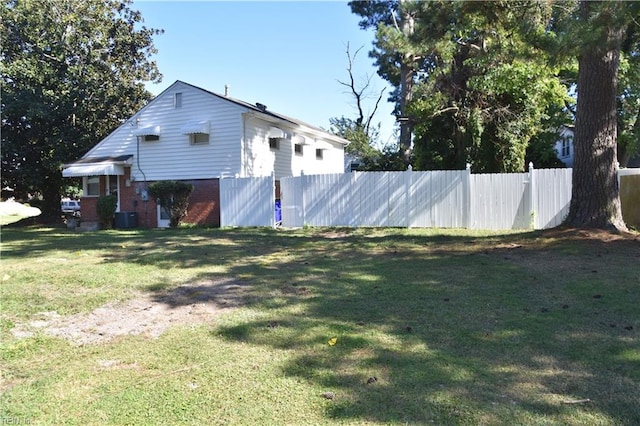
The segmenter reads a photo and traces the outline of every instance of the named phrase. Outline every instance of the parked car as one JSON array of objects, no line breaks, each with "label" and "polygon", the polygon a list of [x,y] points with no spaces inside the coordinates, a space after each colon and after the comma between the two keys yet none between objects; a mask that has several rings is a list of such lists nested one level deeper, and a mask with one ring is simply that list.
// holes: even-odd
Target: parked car
[{"label": "parked car", "polygon": [[61,209],[63,213],[67,214],[71,214],[77,217],[80,213],[80,201],[67,199],[61,201]]}]

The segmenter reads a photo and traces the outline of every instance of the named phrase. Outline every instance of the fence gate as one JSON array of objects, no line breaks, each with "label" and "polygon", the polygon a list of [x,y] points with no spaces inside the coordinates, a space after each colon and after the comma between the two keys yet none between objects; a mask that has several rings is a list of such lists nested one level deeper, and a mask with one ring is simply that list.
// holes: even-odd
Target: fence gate
[{"label": "fence gate", "polygon": [[506,229],[528,229],[532,227],[532,211],[530,179],[528,173],[513,173],[509,174],[481,174],[471,175],[471,229],[480,229],[497,230]]},{"label": "fence gate", "polygon": [[266,177],[236,178],[220,178],[220,217],[221,227],[237,226],[242,227],[268,226],[272,228],[275,224],[275,183],[273,175]]}]

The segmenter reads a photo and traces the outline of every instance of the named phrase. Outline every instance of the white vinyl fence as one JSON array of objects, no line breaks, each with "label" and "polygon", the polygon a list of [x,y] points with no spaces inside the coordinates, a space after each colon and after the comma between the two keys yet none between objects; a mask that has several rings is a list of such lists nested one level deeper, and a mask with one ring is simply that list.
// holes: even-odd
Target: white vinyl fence
[{"label": "white vinyl fence", "polygon": [[469,169],[461,171],[393,172],[360,172],[324,175],[306,175],[281,179],[282,227],[318,226],[350,226],[427,227],[489,229],[542,229],[559,225],[568,212],[571,195],[571,169],[548,169],[536,170],[531,167],[529,173],[499,174],[471,174]]},{"label": "white vinyl fence", "polygon": [[282,223],[283,227],[318,226],[341,226],[438,227],[462,227],[466,226],[465,205],[468,199],[468,180],[464,171],[408,172],[360,172],[326,175],[307,175],[281,179]]},{"label": "white vinyl fence", "polygon": [[572,190],[572,169],[537,169],[533,170],[533,175],[534,179],[531,190],[533,211],[534,229],[543,229],[552,228],[560,225],[568,214]]},{"label": "white vinyl fence", "polygon": [[275,201],[275,183],[273,175],[268,177],[242,178],[220,178],[220,217],[221,227],[240,226],[250,227],[255,226],[268,226],[273,227],[275,223],[274,211]]},{"label": "white vinyl fence", "polygon": [[[535,169],[531,166],[528,173],[494,174],[471,174],[469,169],[460,171],[392,172],[358,172],[338,174],[311,175],[283,178],[280,182],[281,204],[279,223],[276,223],[274,177],[220,179],[220,192],[221,226],[274,226],[278,224],[290,228],[307,226],[388,227],[433,227],[501,230],[505,229],[545,229],[560,225],[568,213],[572,187],[572,169]],[[624,169],[619,171],[619,176],[640,174],[640,169]]]}]

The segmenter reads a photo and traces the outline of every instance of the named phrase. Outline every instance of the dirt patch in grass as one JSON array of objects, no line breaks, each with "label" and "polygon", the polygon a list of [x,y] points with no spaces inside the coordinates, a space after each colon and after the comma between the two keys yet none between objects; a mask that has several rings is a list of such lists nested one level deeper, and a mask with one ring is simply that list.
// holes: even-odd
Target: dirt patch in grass
[{"label": "dirt patch in grass", "polygon": [[640,234],[629,232],[611,232],[606,230],[565,228],[560,227],[542,231],[538,235],[534,240],[518,239],[497,244],[492,248],[484,250],[483,254],[496,256],[500,259],[531,269],[534,279],[545,277],[549,278],[553,276],[560,278],[568,274],[585,274],[593,276],[597,274],[613,274],[621,265],[634,264],[640,261]]},{"label": "dirt patch in grass", "polygon": [[222,312],[244,304],[247,282],[238,280],[225,279],[181,286],[167,291],[151,293],[139,293],[133,298],[124,302],[106,304],[88,313],[83,313],[67,316],[61,316],[56,311],[39,313],[35,319],[15,326],[12,330],[13,335],[19,338],[31,337],[39,331],[51,336],[62,337],[77,345],[97,344],[104,343],[121,336],[134,335],[145,335],[155,339],[172,326],[178,325],[207,323],[213,320]]},{"label": "dirt patch in grass", "polygon": [[560,227],[556,227],[542,232],[542,235],[547,238],[561,238],[584,241],[588,240],[592,241],[607,242],[627,240],[628,241],[640,241],[640,233],[634,232],[616,232],[599,229],[584,229]]}]

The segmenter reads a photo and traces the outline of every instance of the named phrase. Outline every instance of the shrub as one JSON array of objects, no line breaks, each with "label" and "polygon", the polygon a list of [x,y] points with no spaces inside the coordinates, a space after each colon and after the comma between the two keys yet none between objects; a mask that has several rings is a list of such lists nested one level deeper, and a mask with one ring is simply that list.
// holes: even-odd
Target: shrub
[{"label": "shrub", "polygon": [[114,195],[106,195],[98,198],[96,206],[97,213],[99,220],[99,225],[101,229],[109,229],[113,227],[117,205],[117,197]]},{"label": "shrub", "polygon": [[190,194],[193,192],[193,185],[178,181],[159,181],[149,185],[148,191],[151,197],[155,198],[157,203],[168,211],[170,215],[170,227],[177,228],[182,218],[186,217]]}]

